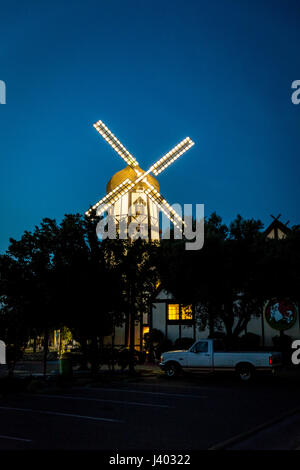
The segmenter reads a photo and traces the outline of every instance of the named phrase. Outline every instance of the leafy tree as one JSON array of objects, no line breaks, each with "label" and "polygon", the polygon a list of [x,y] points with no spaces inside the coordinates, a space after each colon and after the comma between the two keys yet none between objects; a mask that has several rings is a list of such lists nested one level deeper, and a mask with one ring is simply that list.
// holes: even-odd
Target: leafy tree
[{"label": "leafy tree", "polygon": [[[22,273],[22,277],[26,280],[26,288],[23,298],[23,320],[27,325],[44,330],[44,373],[46,373],[46,364],[48,349],[48,344],[49,330],[57,324],[57,285],[53,262],[55,247],[55,242],[58,230],[55,220],[49,219],[43,219],[41,225],[35,227],[33,233],[26,231],[19,241],[10,238],[10,245],[7,252],[8,256],[14,261]],[[15,296],[10,298],[10,304],[13,310],[15,309],[15,301],[18,297],[17,292]],[[16,284],[16,290],[18,290],[22,283]]]},{"label": "leafy tree", "polygon": [[[247,220],[238,215],[228,228],[217,214],[213,213],[205,222],[205,242],[201,251],[185,251],[184,240],[175,242],[166,241],[162,243],[159,262],[159,271],[163,287],[170,292],[183,303],[193,303],[198,305],[197,316],[201,326],[209,325],[210,335],[213,336],[215,329],[224,326],[228,337],[233,342],[245,329],[253,314],[260,315],[264,300],[271,291],[261,279],[266,275],[266,270],[262,270],[263,264],[267,271],[271,271],[272,257],[269,252],[271,246],[261,230],[263,226],[261,221],[252,219]],[[280,254],[280,258],[284,263],[284,257]]]},{"label": "leafy tree", "polygon": [[25,314],[28,313],[27,308],[26,295],[30,284],[26,278],[26,273],[20,267],[17,262],[5,254],[0,257],[0,312],[0,333],[1,339],[5,341],[7,348],[7,362],[9,369],[9,373],[12,374],[16,363],[22,356],[24,349],[29,338],[29,330],[28,326],[25,322]]},{"label": "leafy tree", "polygon": [[114,327],[126,321],[130,326],[130,372],[134,371],[134,347],[135,325],[148,310],[159,278],[162,286],[183,303],[193,303],[198,305],[197,321],[203,326],[208,324],[211,336],[223,324],[229,339],[233,341],[244,331],[252,315],[259,315],[265,300],[275,296],[289,297],[299,302],[300,265],[300,226],[294,226],[287,237],[281,240],[267,240],[262,231],[262,224],[259,220],[243,219],[240,215],[227,227],[215,212],[205,222],[205,243],[201,251],[185,251],[185,240],[163,240],[160,244],[147,242],[141,239],[133,241],[123,240],[98,240],[95,227],[99,219],[94,212],[90,218],[77,214],[67,214],[59,225],[53,219],[45,219],[31,232],[26,231],[19,241],[11,239],[9,249],[5,255],[0,256],[0,332],[8,345],[13,365],[23,351],[30,335],[44,332],[44,369],[45,373],[49,330],[66,327],[71,330],[74,338],[80,343],[85,356],[92,364],[92,372],[98,371],[104,336],[114,332]]},{"label": "leafy tree", "polygon": [[103,350],[103,337],[112,333],[114,325],[121,324],[123,320],[121,311],[122,301],[121,274],[115,265],[109,263],[107,257],[109,256],[107,246],[99,241],[96,234],[96,225],[99,219],[94,214],[91,218],[83,217],[79,214],[72,215],[66,215],[61,224],[57,239],[55,255],[53,260],[56,271],[57,278],[60,279],[62,305],[63,311],[61,315],[62,323],[70,328],[74,337],[81,345],[84,355],[92,363],[92,372],[97,373],[99,367],[101,351]]},{"label": "leafy tree", "polygon": [[129,328],[130,361],[129,366],[130,372],[134,374],[135,324],[141,320],[143,314],[149,312],[150,304],[155,292],[158,279],[158,273],[156,265],[158,245],[154,242],[148,242],[140,238],[136,240],[106,240],[105,247],[106,256],[112,266],[116,266],[122,278],[122,295],[121,310],[124,312]]},{"label": "leafy tree", "polygon": [[49,332],[53,328],[57,329],[66,326],[72,329],[75,338],[81,342],[86,355],[89,353],[94,372],[96,372],[99,353],[99,343],[103,337],[111,332],[112,326],[111,312],[120,308],[120,296],[118,286],[119,274],[110,269],[105,261],[104,252],[96,235],[96,218],[88,219],[76,214],[66,215],[59,226],[52,219],[43,219],[41,225],[32,232],[25,232],[19,241],[11,239],[7,255],[1,257],[1,280],[0,289],[3,306],[1,316],[11,323],[15,316],[19,319],[16,323],[24,333],[29,328],[44,332],[44,372],[46,372],[46,362]]}]

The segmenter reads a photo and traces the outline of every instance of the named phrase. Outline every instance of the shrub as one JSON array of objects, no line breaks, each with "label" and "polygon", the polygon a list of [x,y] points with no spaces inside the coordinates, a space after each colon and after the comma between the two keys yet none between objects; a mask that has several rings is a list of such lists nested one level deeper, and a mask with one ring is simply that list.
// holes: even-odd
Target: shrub
[{"label": "shrub", "polygon": [[283,364],[291,364],[291,360],[292,350],[291,345],[293,341],[292,337],[284,334],[276,336],[275,335],[272,339],[274,346],[275,350],[278,351],[282,353]]},{"label": "shrub", "polygon": [[155,355],[157,360],[159,360],[160,357],[163,352],[165,352],[169,351],[173,349],[172,347],[173,345],[172,341],[165,337],[161,344],[158,345],[155,350]]},{"label": "shrub", "polygon": [[260,347],[260,336],[256,334],[249,332],[238,338],[237,345],[238,348],[245,350],[258,350]]},{"label": "shrub", "polygon": [[147,353],[152,355],[148,358],[151,360],[159,360],[161,354],[172,349],[172,342],[167,338],[165,336],[160,330],[156,329],[152,329],[149,333],[145,334],[144,338],[145,342],[145,349]]},{"label": "shrub", "polygon": [[[126,347],[125,347],[121,349],[120,349],[117,356],[117,362],[120,367],[121,367],[123,371],[129,365],[131,357],[131,353],[130,348]],[[141,352],[135,349],[134,352],[134,359],[133,361],[134,365],[135,365],[139,364],[140,365],[144,364],[146,358],[146,354],[145,352]]]}]

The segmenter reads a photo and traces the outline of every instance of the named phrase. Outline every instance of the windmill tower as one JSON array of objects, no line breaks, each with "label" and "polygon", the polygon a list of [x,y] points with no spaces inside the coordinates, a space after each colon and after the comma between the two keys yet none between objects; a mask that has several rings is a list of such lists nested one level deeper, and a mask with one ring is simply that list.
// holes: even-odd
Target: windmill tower
[{"label": "windmill tower", "polygon": [[159,192],[159,184],[155,177],[164,170],[190,148],[195,144],[188,136],[155,163],[146,171],[142,170],[137,161],[115,136],[105,125],[102,121],[98,121],[93,125],[99,133],[121,157],[128,164],[125,168],[114,174],[107,184],[106,195],[86,212],[87,216],[91,215],[92,211],[96,210],[98,215],[105,213],[114,218],[117,230],[121,235],[123,228],[131,224],[136,227],[136,233],[140,232],[140,236],[149,240],[159,240],[160,236],[159,221],[159,209],[163,212],[178,229],[182,230],[184,223],[182,219],[177,213],[167,202]]},{"label": "windmill tower", "polygon": [[[146,191],[149,187],[147,182],[159,192],[159,186],[158,181],[151,175],[147,175],[146,181],[141,181],[136,185],[127,193],[121,196],[107,211],[108,215],[114,217],[117,231],[120,235],[122,222],[125,229],[130,224],[136,224],[136,231],[139,232],[144,239],[153,240],[159,240],[160,236],[159,227],[159,211],[157,205],[147,196]],[[139,167],[134,168],[128,166],[118,172],[112,176],[107,185],[106,192],[109,194],[127,179],[133,182],[139,175],[143,173]]]}]

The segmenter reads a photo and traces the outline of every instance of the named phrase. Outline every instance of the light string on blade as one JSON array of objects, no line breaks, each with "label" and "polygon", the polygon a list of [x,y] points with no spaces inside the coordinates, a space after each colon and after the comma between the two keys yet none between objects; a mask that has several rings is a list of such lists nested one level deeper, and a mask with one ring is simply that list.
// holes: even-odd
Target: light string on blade
[{"label": "light string on blade", "polygon": [[127,178],[98,202],[89,209],[85,214],[89,217],[93,210],[97,209],[97,216],[104,212],[132,189],[140,182],[147,184],[150,189],[146,189],[145,193],[180,230],[185,223],[177,213],[154,187],[149,182],[147,178],[148,174],[152,172],[156,176],[193,146],[194,142],[188,137],[184,139],[166,154],[162,157],[145,172],[139,169],[138,162],[100,119],[93,125],[98,132],[112,147],[131,168],[133,168],[137,176],[134,180]]},{"label": "light string on blade", "polygon": [[101,120],[100,120],[93,124],[93,125],[100,135],[104,138],[129,166],[138,166],[138,162],[122,144],[110,130],[105,125]]},{"label": "light string on blade", "polygon": [[[145,193],[154,203],[160,207],[160,208],[169,219],[181,230],[182,230],[182,225],[185,225],[185,222],[183,220],[172,207],[154,187],[147,181],[146,182],[150,189],[146,189]],[[170,217],[170,213],[174,217],[172,218]]]},{"label": "light string on blade", "polygon": [[89,209],[85,214],[85,215],[89,216],[93,210],[97,209],[100,205],[103,205],[103,211],[101,212],[105,212],[108,207],[114,203],[121,197],[127,193],[134,185],[135,187],[135,182],[133,182],[128,178],[127,177],[122,183],[112,190],[109,194],[104,197]]},{"label": "light string on blade", "polygon": [[152,170],[155,176],[156,176],[160,173],[172,163],[176,160],[194,145],[194,142],[188,137],[183,140],[176,146],[170,151],[160,159],[152,166]]}]

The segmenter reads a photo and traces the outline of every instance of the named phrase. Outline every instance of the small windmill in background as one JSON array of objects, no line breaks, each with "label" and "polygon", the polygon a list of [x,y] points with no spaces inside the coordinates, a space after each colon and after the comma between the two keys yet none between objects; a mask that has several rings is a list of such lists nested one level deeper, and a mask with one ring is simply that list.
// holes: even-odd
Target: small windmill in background
[{"label": "small windmill in background", "polygon": [[97,214],[100,215],[106,212],[115,219],[117,230],[121,222],[126,223],[126,227],[131,221],[136,221],[142,237],[151,240],[158,240],[160,237],[159,222],[159,209],[163,212],[178,229],[182,230],[184,223],[182,219],[172,207],[168,203],[159,192],[159,184],[155,177],[150,174],[158,175],[194,145],[194,143],[188,136],[155,163],[146,171],[142,170],[134,156],[128,151],[116,137],[106,126],[102,121],[98,121],[93,125],[99,133],[121,157],[127,163],[127,167],[116,173],[110,180],[107,185],[107,194],[87,211],[85,215],[90,216],[93,210],[97,210]]},{"label": "small windmill in background", "polygon": [[270,216],[273,218],[273,222],[269,225],[265,231],[265,234],[266,238],[278,240],[279,239],[285,238],[290,231],[288,227],[289,222],[288,220],[285,224],[280,221],[281,214],[280,214],[276,217],[271,214]]}]

